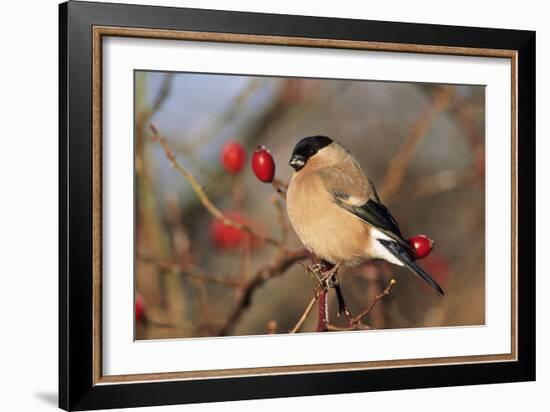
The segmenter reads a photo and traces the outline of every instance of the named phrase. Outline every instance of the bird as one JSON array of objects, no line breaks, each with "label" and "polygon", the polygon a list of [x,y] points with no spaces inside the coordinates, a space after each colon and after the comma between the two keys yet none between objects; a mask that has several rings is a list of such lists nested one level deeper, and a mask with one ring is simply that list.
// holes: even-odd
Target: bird
[{"label": "bird", "polygon": [[354,267],[371,260],[384,260],[396,265],[404,267],[431,286],[440,295],[444,295],[443,289],[432,277],[416,263],[412,247],[402,234],[398,223],[386,206],[382,203],[374,185],[356,158],[342,144],[327,136],[311,136],[303,138],[297,142],[290,157],[289,164],[294,170],[287,189],[287,213],[293,229],[307,250],[323,261],[329,263],[336,269],[342,265]]}]

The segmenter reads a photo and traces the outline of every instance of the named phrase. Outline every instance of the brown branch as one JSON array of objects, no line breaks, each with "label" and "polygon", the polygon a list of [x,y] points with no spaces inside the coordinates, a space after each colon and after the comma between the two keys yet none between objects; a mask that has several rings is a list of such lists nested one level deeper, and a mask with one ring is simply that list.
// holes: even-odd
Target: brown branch
[{"label": "brown branch", "polygon": [[278,215],[279,223],[281,227],[281,239],[280,244],[286,244],[288,238],[289,228],[287,224],[285,211],[282,203],[280,199],[278,199],[276,195],[272,195],[271,201],[277,210]]},{"label": "brown branch", "polygon": [[211,201],[206,194],[203,188],[196,178],[182,165],[178,162],[174,153],[168,144],[165,138],[161,136],[155,126],[151,124],[150,128],[153,134],[153,140],[158,141],[164,150],[166,156],[171,164],[190,184],[192,188],[207,211],[224,224],[235,228],[247,233],[252,236],[264,242],[280,247],[283,247],[278,241],[272,238],[264,236],[257,232],[249,226],[235,221],[224,215]]},{"label": "brown branch", "polygon": [[241,288],[240,295],[235,306],[231,312],[225,324],[218,331],[218,336],[226,336],[235,326],[246,309],[250,304],[253,293],[269,280],[283,274],[293,265],[310,257],[310,253],[304,249],[299,249],[294,251],[288,251],[268,265],[258,270],[247,284]]},{"label": "brown branch", "polygon": [[319,332],[323,332],[327,330],[327,325],[329,324],[328,313],[328,302],[327,295],[328,291],[325,287],[319,290],[318,297],[318,321],[316,331]]},{"label": "brown branch", "polygon": [[182,142],[179,148],[183,153],[188,155],[197,149],[208,145],[216,136],[242,113],[243,107],[249,99],[256,91],[261,86],[265,83],[265,79],[252,79],[240,92],[234,99],[232,103],[227,105],[227,110],[222,113],[213,121],[211,126],[205,131],[199,134],[192,139],[184,139],[187,141],[192,140],[184,146]]},{"label": "brown branch", "polygon": [[405,139],[398,151],[391,161],[386,174],[380,186],[380,195],[385,201],[389,201],[399,190],[408,167],[415,155],[417,148],[426,136],[430,128],[440,113],[447,109],[454,94],[455,90],[453,86],[446,86],[438,88],[433,94],[432,104],[418,117],[414,121],[411,126],[409,135]]},{"label": "brown branch", "polygon": [[379,300],[390,294],[392,288],[397,282],[392,278],[386,288],[380,294],[376,295],[369,307],[368,307],[356,316],[351,320],[352,324],[358,323],[359,322],[372,311]]},{"label": "brown branch", "polygon": [[485,156],[484,137],[483,133],[480,129],[472,112],[471,107],[465,99],[458,102],[449,109],[450,112],[455,115],[456,122],[463,132],[462,134],[467,141],[474,158],[474,165],[479,179],[482,183],[485,172]]},{"label": "brown branch", "polygon": [[292,265],[311,256],[307,250],[287,251],[283,243],[255,232],[250,226],[236,222],[226,216],[212,203],[195,177],[184,167],[178,162],[174,153],[164,137],[160,135],[154,125],[150,125],[154,140],[160,143],[170,164],[189,182],[202,204],[208,212],[228,226],[232,226],[249,234],[267,243],[277,246],[281,252],[277,259],[272,263],[256,272],[250,281],[237,284],[222,278],[213,277],[199,273],[195,273],[188,268],[183,268],[183,273],[189,276],[194,276],[203,280],[239,288],[239,295],[235,307],[226,321],[218,331],[218,335],[226,335],[235,325],[246,308],[250,303],[251,297],[257,288],[271,278],[282,274]]},{"label": "brown branch", "polygon": [[173,73],[168,73],[164,75],[161,86],[156,97],[153,102],[149,114],[149,118],[158,111],[169,95],[171,88],[171,86],[174,75]]},{"label": "brown branch", "polygon": [[304,311],[300,318],[296,324],[290,331],[291,334],[296,333],[301,327],[311,312],[318,298],[318,296],[316,292],[315,294],[310,301]]},{"label": "brown branch", "polygon": [[[145,135],[146,125],[154,114],[158,112],[170,94],[173,77],[173,73],[169,73],[164,76],[161,85],[151,105],[137,114],[135,122],[136,122],[136,158],[139,160],[143,158],[143,153],[145,145]],[[136,165],[136,169],[138,173],[142,170],[142,165],[139,161]]]},{"label": "brown branch", "polygon": [[369,326],[364,324],[360,322],[358,322],[350,326],[346,327],[342,327],[328,323],[325,326],[327,331],[348,331],[365,330],[369,330],[370,328]]},{"label": "brown branch", "polygon": [[184,266],[173,263],[165,262],[156,258],[155,257],[138,252],[137,254],[137,258],[153,265],[163,272],[175,272],[182,275],[212,283],[223,285],[227,287],[236,288],[242,287],[244,285],[242,281],[228,279],[223,277],[217,277],[203,273],[195,267],[191,265]]},{"label": "brown branch", "polygon": [[[373,300],[369,306],[358,315],[349,319],[349,326],[343,327],[331,324],[325,316],[326,321],[323,326],[328,331],[346,331],[363,330],[367,330],[371,328],[362,322],[362,319],[370,313],[381,299],[390,294],[392,288],[397,282],[392,278],[386,288],[382,292],[375,296]],[[321,325],[321,316],[318,323]],[[323,330],[319,330],[319,326],[318,325],[318,332]]]},{"label": "brown branch", "polygon": [[146,316],[144,320],[145,320],[145,324],[160,328],[174,328],[175,326],[173,323],[169,322],[163,322],[152,319],[150,317]]},{"label": "brown branch", "polygon": [[444,170],[434,174],[419,178],[416,182],[412,183],[406,190],[401,190],[399,194],[392,198],[390,202],[385,202],[389,204],[408,201],[415,199],[432,196],[451,191],[474,182],[478,177],[477,171],[468,170],[463,172],[452,170]]},{"label": "brown branch", "polygon": [[276,178],[274,178],[272,182],[271,181],[272,186],[275,190],[280,196],[283,200],[286,200],[286,192],[288,188],[288,184],[287,184],[280,180]]}]

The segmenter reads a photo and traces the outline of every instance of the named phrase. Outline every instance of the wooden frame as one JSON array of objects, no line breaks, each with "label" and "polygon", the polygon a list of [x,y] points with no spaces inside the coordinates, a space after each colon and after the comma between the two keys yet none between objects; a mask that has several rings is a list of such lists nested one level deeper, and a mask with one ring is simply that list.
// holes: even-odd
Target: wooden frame
[{"label": "wooden frame", "polygon": [[[535,362],[534,313],[534,269],[534,174],[535,36],[533,32],[349,20],[125,5],[72,2],[60,6],[60,381],[60,407],[67,409],[88,409],[287,396],[528,380],[534,379]],[[512,352],[508,355],[485,355],[465,357],[352,363],[134,375],[102,376],[101,337],[101,61],[101,41],[103,36],[113,36],[370,50],[510,58],[512,62],[512,246]]]}]

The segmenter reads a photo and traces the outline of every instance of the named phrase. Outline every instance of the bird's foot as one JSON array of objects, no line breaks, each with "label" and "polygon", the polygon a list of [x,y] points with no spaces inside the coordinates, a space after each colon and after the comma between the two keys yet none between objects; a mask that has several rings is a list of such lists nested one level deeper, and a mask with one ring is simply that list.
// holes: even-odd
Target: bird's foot
[{"label": "bird's foot", "polygon": [[324,265],[321,263],[317,263],[305,266],[306,270],[312,274],[317,282],[318,282],[319,286],[323,287],[323,281],[322,283]]},{"label": "bird's foot", "polygon": [[335,284],[334,276],[337,272],[338,268],[340,264],[334,265],[326,261],[322,260],[317,260],[317,262],[309,265],[301,265],[305,268],[307,272],[311,273],[321,288],[333,288]]},{"label": "bird's foot", "polygon": [[341,262],[338,262],[329,269],[323,272],[320,281],[321,285],[326,287],[329,288],[334,288],[338,283],[337,275],[339,267],[341,266]]}]

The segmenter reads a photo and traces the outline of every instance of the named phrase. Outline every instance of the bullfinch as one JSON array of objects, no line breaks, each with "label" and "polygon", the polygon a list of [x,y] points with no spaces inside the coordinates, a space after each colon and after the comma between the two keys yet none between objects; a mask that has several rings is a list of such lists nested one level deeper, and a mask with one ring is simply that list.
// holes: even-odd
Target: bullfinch
[{"label": "bullfinch", "polygon": [[301,139],[294,147],[289,163],[294,170],[287,192],[287,210],[290,221],[296,233],[306,248],[317,257],[338,267],[339,265],[356,266],[372,259],[381,259],[406,268],[430,285],[440,295],[444,294],[442,288],[415,261],[414,254],[408,241],[404,239],[396,220],[382,203],[373,184],[353,155],[341,144],[327,136],[314,136]]}]

